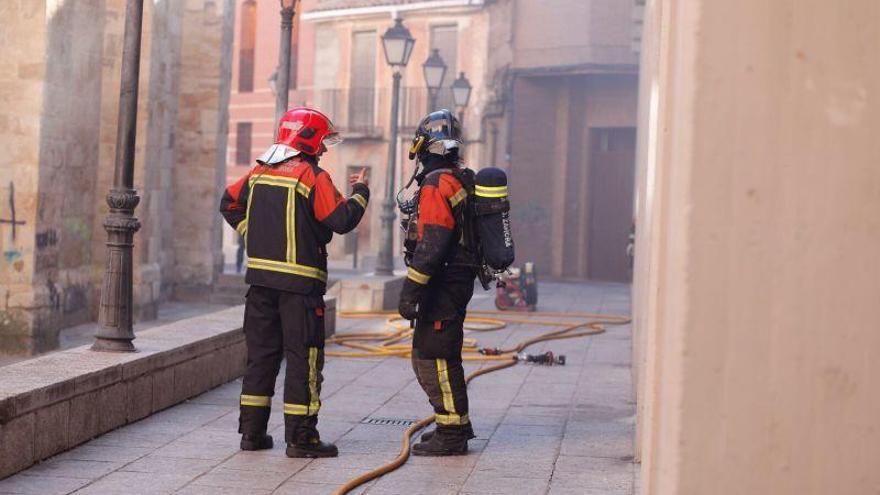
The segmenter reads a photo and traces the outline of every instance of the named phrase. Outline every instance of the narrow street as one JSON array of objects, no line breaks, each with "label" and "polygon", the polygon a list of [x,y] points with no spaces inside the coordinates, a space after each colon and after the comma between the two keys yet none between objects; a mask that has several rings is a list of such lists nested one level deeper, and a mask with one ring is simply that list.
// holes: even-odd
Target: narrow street
[{"label": "narrow street", "polygon": [[[368,424],[370,419],[416,420],[431,412],[407,360],[393,357],[381,359],[327,359],[320,426],[323,439],[337,442],[341,456],[325,460],[287,459],[284,454],[280,379],[269,426],[277,444],[272,451],[246,452],[238,451],[237,415],[240,380],[223,385],[191,400],[97,438],[77,448],[47,460],[0,483],[1,494],[166,494],[330,494],[349,479],[388,462],[397,455],[404,426]],[[635,407],[631,373],[631,335],[627,325],[595,337],[553,341],[531,347],[530,354],[551,350],[568,358],[565,366],[520,365],[478,378],[470,386],[471,415],[478,438],[470,442],[471,453],[465,457],[412,458],[399,470],[367,484],[355,493],[382,494],[634,494],[638,468],[632,463]],[[548,283],[540,285],[539,310],[630,314],[629,285]],[[508,346],[548,330],[544,327],[513,325],[495,332],[471,333],[482,346]],[[381,321],[338,319],[339,333],[382,329]],[[471,309],[493,309],[492,293],[477,293]]]}]

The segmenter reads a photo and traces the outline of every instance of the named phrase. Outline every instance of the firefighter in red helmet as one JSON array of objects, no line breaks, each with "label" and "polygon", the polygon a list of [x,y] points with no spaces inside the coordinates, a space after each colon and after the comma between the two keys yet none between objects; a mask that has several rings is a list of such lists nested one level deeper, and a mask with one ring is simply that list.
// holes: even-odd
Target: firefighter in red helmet
[{"label": "firefighter in red helmet", "polygon": [[226,221],[245,238],[248,258],[246,280],[249,285],[244,320],[248,359],[240,399],[239,430],[242,450],[258,450],[272,448],[272,437],[266,434],[276,379],[283,357],[286,361],[284,392],[285,437],[288,457],[335,457],[338,453],[336,446],[321,441],[317,429],[324,358],[324,300],[327,277],[326,247],[334,232],[344,234],[354,229],[363,217],[370,195],[364,170],[351,177],[352,195],[345,199],[333,184],[329,174],[318,166],[320,156],[340,139],[329,118],[320,112],[307,108],[294,108],[281,117],[275,144],[266,151],[247,174],[227,188],[221,201],[220,210]]},{"label": "firefighter in red helmet", "polygon": [[467,306],[472,296],[479,261],[467,229],[468,222],[467,213],[468,191],[474,188],[474,173],[460,165],[461,128],[458,119],[447,109],[431,113],[424,118],[416,132],[410,154],[410,158],[418,158],[422,170],[414,177],[420,187],[413,201],[400,205],[403,213],[408,214],[406,243],[408,274],[401,293],[399,311],[404,318],[415,321],[412,356],[412,367],[435,412],[436,429],[421,436],[423,440],[412,448],[413,455],[432,456],[461,455],[467,453],[467,443],[474,435],[468,413],[468,399],[462,360],[463,328]]}]

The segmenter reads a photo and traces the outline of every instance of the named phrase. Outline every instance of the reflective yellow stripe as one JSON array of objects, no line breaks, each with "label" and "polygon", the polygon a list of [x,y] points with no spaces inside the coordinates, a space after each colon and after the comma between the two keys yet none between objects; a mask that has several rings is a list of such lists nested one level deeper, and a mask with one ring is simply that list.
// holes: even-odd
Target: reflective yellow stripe
[{"label": "reflective yellow stripe", "polygon": [[453,208],[459,204],[463,200],[466,198],[467,194],[466,189],[462,188],[449,199],[450,204]]},{"label": "reflective yellow stripe", "polygon": [[287,250],[286,258],[288,263],[292,264],[296,264],[296,230],[295,226],[296,222],[295,215],[295,205],[296,201],[294,189],[290,188],[288,191],[286,218]]},{"label": "reflective yellow stripe", "polygon": [[306,405],[284,403],[284,414],[286,415],[309,416],[309,407]]},{"label": "reflective yellow stripe", "polygon": [[270,406],[271,397],[267,396],[248,395],[242,394],[240,397],[240,404],[245,406],[266,407]]},{"label": "reflective yellow stripe", "polygon": [[239,223],[235,228],[236,231],[242,236],[246,236],[247,232],[247,219],[240,221]]},{"label": "reflective yellow stripe", "polygon": [[300,182],[299,178],[295,178],[261,175],[255,175],[250,178],[250,183],[251,187],[257,184],[274,186],[291,188],[296,190],[296,192],[307,198],[310,193],[310,188]]},{"label": "reflective yellow stripe", "polygon": [[408,278],[413,281],[417,283],[422,285],[426,285],[430,280],[430,276],[417,271],[414,268],[410,267],[408,269]]},{"label": "reflective yellow stripe", "polygon": [[309,347],[309,390],[310,396],[309,415],[317,414],[320,408],[321,403],[317,386],[317,364],[318,348],[314,347]]},{"label": "reflective yellow stripe", "polygon": [[[249,219],[251,208],[253,201],[249,200],[247,203],[246,214],[244,222],[246,226],[249,220]],[[253,193],[253,189],[251,187],[251,198]]]},{"label": "reflective yellow stripe", "polygon": [[355,194],[350,198],[356,201],[362,208],[366,209],[367,205],[367,200],[362,195],[358,194]]},{"label": "reflective yellow stripe", "polygon": [[327,279],[327,273],[320,269],[294,263],[289,263],[272,260],[253,258],[249,258],[247,262],[248,268],[251,268],[290,274],[298,275],[317,279],[326,283]]},{"label": "reflective yellow stripe", "polygon": [[467,414],[463,415],[453,414],[444,415],[440,414],[435,414],[435,422],[439,425],[464,425],[469,424],[469,417]]},{"label": "reflective yellow stripe", "polygon": [[456,409],[454,403],[451,387],[449,380],[447,361],[444,359],[437,359],[436,361],[439,384],[441,390],[444,408],[451,415],[456,415]]},{"label": "reflective yellow stripe", "polygon": [[508,195],[508,186],[483,186],[477,185],[475,192],[477,196],[491,198],[497,198],[504,197]]}]

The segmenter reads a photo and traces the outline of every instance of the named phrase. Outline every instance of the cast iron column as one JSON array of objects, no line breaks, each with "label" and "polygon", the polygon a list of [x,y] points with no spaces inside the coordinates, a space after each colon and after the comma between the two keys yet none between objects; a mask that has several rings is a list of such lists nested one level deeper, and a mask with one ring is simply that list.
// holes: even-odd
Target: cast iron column
[{"label": "cast iron column", "polygon": [[427,113],[431,113],[438,110],[437,107],[437,101],[438,97],[439,89],[435,90],[428,87],[429,103],[429,107]]},{"label": "cast iron column", "polygon": [[289,81],[291,57],[292,28],[294,13],[294,6],[283,7],[280,13],[282,18],[281,25],[280,47],[279,54],[279,66],[276,84],[276,117],[275,121],[276,125],[280,120],[281,116],[288,110],[288,101],[290,81]]},{"label": "cast iron column", "polygon": [[99,315],[99,326],[92,349],[98,351],[130,352],[135,350],[132,342],[134,338],[132,321],[133,303],[133,237],[141,223],[132,215],[140,200],[133,187],[134,163],[137,117],[138,91],[143,5],[143,0],[128,0],[126,10],[121,81],[114,178],[113,185],[106,199],[111,211],[103,223],[108,235],[108,252]]},{"label": "cast iron column", "polygon": [[399,70],[395,70],[393,77],[390,128],[390,138],[388,154],[388,166],[386,172],[385,197],[382,206],[381,220],[382,234],[376,265],[375,274],[382,276],[393,276],[393,236],[395,216],[395,193],[394,189],[398,134],[399,92],[400,92],[401,74]]}]

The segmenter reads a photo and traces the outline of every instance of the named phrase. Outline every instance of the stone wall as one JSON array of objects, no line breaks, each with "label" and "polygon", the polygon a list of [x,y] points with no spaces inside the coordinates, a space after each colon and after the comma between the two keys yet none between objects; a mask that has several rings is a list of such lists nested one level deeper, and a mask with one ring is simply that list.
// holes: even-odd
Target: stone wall
[{"label": "stone wall", "polygon": [[[0,159],[0,311],[0,350],[29,353],[54,348],[61,328],[96,319],[106,251],[103,222],[108,210],[104,197],[113,179],[125,0],[67,0],[63,1],[11,0],[4,4],[4,17],[11,20],[2,32],[0,142],[8,152]],[[185,2],[163,0],[145,2],[134,185],[142,200],[135,213],[143,225],[135,240],[135,317],[155,318],[158,302],[174,296],[177,285],[210,287],[220,262],[219,227],[216,211],[225,139],[229,47],[223,36],[231,30],[232,1],[192,0]],[[11,220],[13,203],[16,216],[14,235]]]},{"label": "stone wall", "polygon": [[[231,24],[232,1],[219,2],[187,1],[183,14],[183,28],[185,33],[181,53],[179,112],[174,140],[176,159],[173,169],[173,209],[174,227],[171,252],[175,254],[172,277],[164,277],[175,285],[174,294],[181,298],[208,294],[222,268],[221,218],[217,211],[221,194],[225,186],[225,158],[227,137],[231,66],[228,57],[218,57],[219,52],[231,53],[231,40],[228,34]],[[224,16],[224,4],[229,15]]]},{"label": "stone wall", "polygon": [[243,305],[226,310],[180,321],[138,333],[138,353],[104,353],[92,351],[86,346],[54,353],[0,368],[0,479],[121,426],[138,420],[241,376],[246,366],[246,348],[242,331]]},{"label": "stone wall", "polygon": [[[35,165],[39,160],[40,116],[33,110],[43,107],[43,81],[46,71],[44,56],[47,41],[44,2],[33,0],[11,0],[3,4],[4,26],[0,33],[0,107],[0,146],[4,150],[0,157],[0,260],[0,347],[23,352],[29,349],[35,320],[33,279],[36,244],[39,173]],[[49,243],[48,237],[41,242]]]}]

